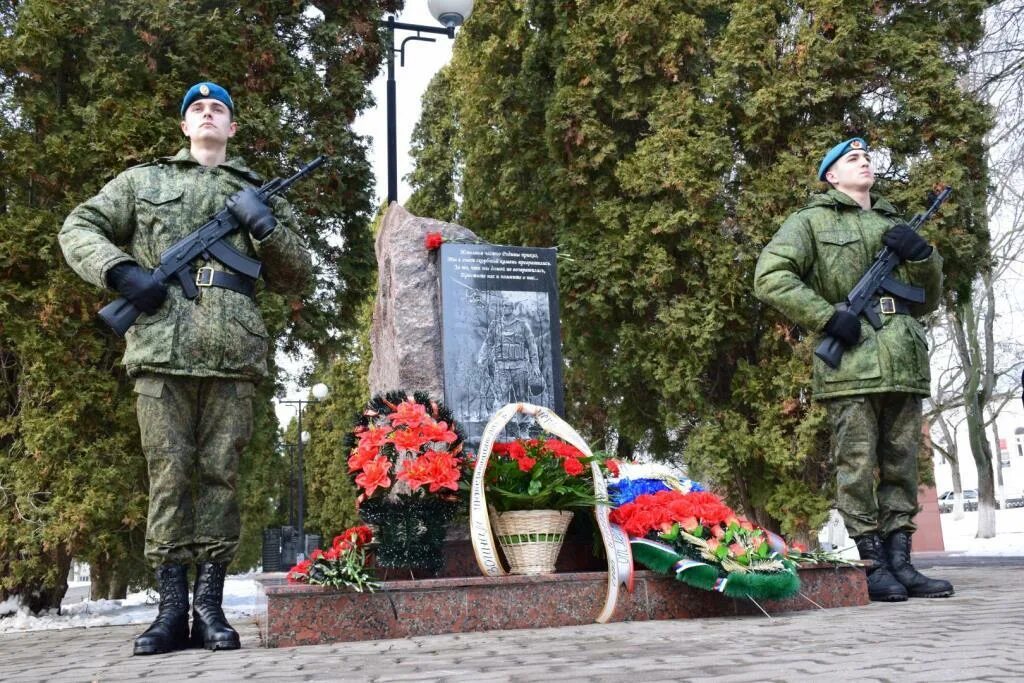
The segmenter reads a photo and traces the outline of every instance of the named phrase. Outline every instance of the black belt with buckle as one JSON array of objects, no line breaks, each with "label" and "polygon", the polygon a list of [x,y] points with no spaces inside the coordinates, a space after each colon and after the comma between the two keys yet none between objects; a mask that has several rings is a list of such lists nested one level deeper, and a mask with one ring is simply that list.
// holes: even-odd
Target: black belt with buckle
[{"label": "black belt with buckle", "polygon": [[255,287],[255,280],[248,277],[215,270],[209,267],[201,267],[195,273],[195,283],[198,288],[211,287],[218,287],[228,289],[250,297],[254,297]]},{"label": "black belt with buckle", "polygon": [[882,296],[884,297],[872,298],[869,303],[879,314],[885,314],[889,315],[898,314],[911,315],[909,306],[901,299],[889,296]]}]

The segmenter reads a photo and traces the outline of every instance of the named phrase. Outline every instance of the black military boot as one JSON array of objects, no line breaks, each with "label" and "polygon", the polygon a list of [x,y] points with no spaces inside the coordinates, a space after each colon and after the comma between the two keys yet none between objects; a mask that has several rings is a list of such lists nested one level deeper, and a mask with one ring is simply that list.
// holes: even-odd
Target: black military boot
[{"label": "black military boot", "polygon": [[907,600],[908,596],[906,588],[891,573],[884,546],[880,537],[876,533],[856,538],[856,543],[862,560],[872,560],[873,566],[866,568],[869,598],[873,601],[894,602]]},{"label": "black military boot", "polygon": [[226,650],[241,648],[238,634],[227,622],[222,608],[223,590],[227,564],[207,563],[198,564],[193,599],[193,616],[191,636],[192,647],[204,647],[210,650]]},{"label": "black military boot", "polygon": [[911,563],[911,534],[904,530],[898,530],[889,535],[886,541],[886,547],[893,575],[906,589],[910,597],[938,598],[952,596],[955,590],[950,582],[939,579],[931,579],[917,571]]},{"label": "black military boot", "polygon": [[145,655],[170,652],[188,647],[189,640],[187,567],[182,564],[162,564],[156,571],[160,600],[157,617],[147,630],[135,639],[133,655]]}]

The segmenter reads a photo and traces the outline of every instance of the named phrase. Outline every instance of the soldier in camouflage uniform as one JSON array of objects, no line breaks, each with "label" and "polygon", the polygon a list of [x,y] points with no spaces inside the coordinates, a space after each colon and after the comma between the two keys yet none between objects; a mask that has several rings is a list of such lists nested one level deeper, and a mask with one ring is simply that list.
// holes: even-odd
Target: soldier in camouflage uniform
[{"label": "soldier in camouflage uniform", "polygon": [[[181,129],[191,143],[177,154],[130,168],[106,184],[98,194],[72,210],[58,236],[64,255],[75,272],[92,284],[114,289],[144,313],[127,332],[123,363],[135,383],[141,439],[149,470],[150,498],[145,553],[156,569],[161,598],[158,618],[135,642],[134,654],[151,654],[194,646],[216,650],[239,648],[238,635],[225,620],[221,605],[226,567],[233,557],[239,541],[240,517],[237,496],[238,461],[251,438],[254,384],[267,374],[268,333],[253,297],[255,282],[214,260],[193,263],[201,295],[190,301],[176,283],[169,287],[155,281],[151,274],[163,251],[201,225],[227,204],[242,228],[226,239],[239,253],[261,260],[267,288],[284,293],[301,294],[311,282],[312,265],[287,203],[277,198],[268,207],[254,190],[262,181],[239,160],[227,158],[227,141],[235,134],[234,105],[226,89],[208,81],[189,88],[181,105]],[[196,563],[192,630],[189,634],[187,570]]]},{"label": "soldier in camouflage uniform", "polygon": [[[838,509],[863,558],[873,560],[867,580],[871,600],[898,601],[913,597],[948,597],[954,590],[948,582],[926,578],[910,565],[910,538],[916,527],[918,474],[917,459],[922,427],[922,398],[930,392],[928,353],[924,330],[918,318],[937,308],[942,285],[942,261],[937,251],[907,225],[888,201],[870,192],[874,179],[866,142],[855,137],[830,149],[819,167],[819,178],[831,187],[788,218],[761,254],[755,271],[755,295],[813,333],[835,336],[846,349],[836,370],[814,356],[813,397],[825,403],[833,432],[837,459]],[[926,302],[918,305],[889,296],[881,296],[873,302],[885,324],[877,331],[866,321],[838,307],[872,262],[884,243],[902,259],[894,278],[925,289]]]}]

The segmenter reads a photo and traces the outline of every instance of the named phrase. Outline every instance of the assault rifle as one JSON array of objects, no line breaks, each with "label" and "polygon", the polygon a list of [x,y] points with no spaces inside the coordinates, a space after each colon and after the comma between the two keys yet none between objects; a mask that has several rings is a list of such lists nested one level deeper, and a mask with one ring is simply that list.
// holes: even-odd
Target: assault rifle
[{"label": "assault rifle", "polygon": [[[835,306],[839,310],[845,310],[859,316],[863,314],[875,330],[881,329],[883,325],[879,312],[874,306],[872,299],[885,292],[901,299],[918,304],[925,302],[925,293],[922,288],[905,284],[892,277],[891,273],[900,263],[899,257],[887,246],[883,245],[871,266],[864,274],[850,292],[845,301]],[[832,336],[826,336],[815,349],[814,353],[833,369],[838,368],[845,348],[841,342]],[[917,232],[925,221],[933,216],[952,192],[952,188],[946,187],[939,193],[926,211],[915,215],[908,226]],[[879,297],[881,312],[895,313],[895,301],[890,297]],[[890,306],[892,310],[887,310],[886,303]]]},{"label": "assault rifle", "polygon": [[[198,285],[202,284],[191,270],[191,264],[196,258],[215,259],[232,270],[254,280],[260,276],[263,265],[259,262],[239,252],[223,239],[238,229],[238,221],[225,206],[203,225],[161,253],[159,266],[152,271],[154,281],[164,283],[176,277],[187,299],[195,299],[199,294]],[[125,298],[119,298],[105,306],[99,312],[99,317],[119,335],[123,336],[142,312]],[[303,166],[293,175],[287,178],[277,178],[265,184],[256,191],[264,203],[274,196],[285,192],[296,182],[312,172],[326,161],[326,156],[319,156]]]}]

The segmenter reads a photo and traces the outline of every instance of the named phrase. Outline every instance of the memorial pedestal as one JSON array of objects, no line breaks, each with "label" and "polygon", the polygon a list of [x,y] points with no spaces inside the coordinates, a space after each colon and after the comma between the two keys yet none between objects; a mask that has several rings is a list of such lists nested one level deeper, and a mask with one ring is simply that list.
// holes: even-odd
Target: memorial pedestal
[{"label": "memorial pedestal", "polygon": [[[280,647],[492,630],[568,626],[592,623],[604,601],[607,578],[606,572],[568,572],[542,576],[460,577],[384,582],[383,589],[373,593],[358,593],[287,582],[283,573],[257,575],[259,588],[257,618],[264,647]],[[635,621],[753,615],[762,616],[753,601],[729,598],[721,594],[692,588],[672,579],[647,571],[636,571],[634,592],[621,591],[613,621]],[[799,570],[803,597],[759,603],[769,614],[810,609],[864,605],[869,602],[863,570],[847,566],[813,566]]]}]

